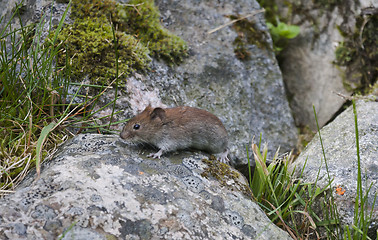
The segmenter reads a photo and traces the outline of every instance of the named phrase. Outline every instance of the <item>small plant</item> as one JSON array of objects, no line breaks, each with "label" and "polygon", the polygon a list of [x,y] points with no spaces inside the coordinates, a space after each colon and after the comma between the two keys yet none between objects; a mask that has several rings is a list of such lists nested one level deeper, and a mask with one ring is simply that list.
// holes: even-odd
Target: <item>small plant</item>
[{"label": "small plant", "polygon": [[[60,240],[66,237],[70,232],[75,227],[78,222],[76,221],[74,221],[61,235],[58,239],[59,240]],[[73,235],[72,237],[74,237]]]},{"label": "small plant", "polygon": [[[347,240],[372,239],[368,236],[368,232],[374,209],[367,211],[367,203],[368,195],[372,185],[366,187],[366,192],[363,192],[362,187],[361,168],[360,161],[359,139],[355,101],[353,100],[353,109],[355,121],[355,133],[358,165],[357,192],[355,200],[354,217],[354,223],[350,226],[345,226],[341,225],[341,220],[335,200],[333,188],[332,184],[333,180],[328,169],[328,165],[317,119],[315,108],[314,113],[319,135],[324,161],[319,168],[315,183],[303,183],[300,181],[306,162],[297,180],[294,176],[295,169],[288,170],[288,166],[293,160],[292,156],[289,154],[279,159],[277,156],[277,151],[271,163],[267,165],[268,148],[265,145],[261,151],[261,142],[258,144],[252,144],[252,149],[256,165],[252,179],[251,168],[250,170],[250,185],[255,199],[273,222],[285,230],[295,239],[343,239]],[[320,170],[324,163],[327,172],[328,184],[322,189],[317,186]],[[336,187],[336,194],[343,194],[343,189]],[[372,206],[374,206],[377,195],[376,193]]]},{"label": "small plant", "polygon": [[271,163],[267,167],[267,157],[268,149],[266,144],[261,151],[257,144],[252,144],[252,149],[256,165],[254,173],[252,178],[250,173],[250,185],[254,196],[259,204],[273,222],[285,230],[295,239],[298,237],[302,238],[306,238],[306,234],[315,234],[317,227],[316,222],[319,218],[311,208],[314,203],[315,198],[325,191],[325,189],[316,188],[312,184],[304,183],[294,177],[294,171],[290,172],[288,169],[289,164],[293,161],[293,156],[288,154],[278,159],[278,150]]},{"label": "small plant", "polygon": [[[278,54],[286,47],[289,40],[295,38],[300,32],[299,26],[290,24],[288,19],[290,19],[291,9],[294,3],[284,2],[277,2],[274,0],[258,0],[259,4],[266,10],[265,17],[267,22],[267,26],[271,35],[273,41],[273,45],[274,51]],[[286,6],[289,10],[287,13],[287,17],[282,16],[282,12],[279,11],[277,4],[282,4]]]},{"label": "small plant", "polygon": [[287,44],[288,39],[292,39],[296,37],[300,32],[300,30],[299,26],[293,25],[289,25],[285,23],[281,22],[278,22],[277,26],[267,21],[267,25],[269,29],[274,45],[274,49],[277,53],[278,52],[282,51],[283,49]]}]

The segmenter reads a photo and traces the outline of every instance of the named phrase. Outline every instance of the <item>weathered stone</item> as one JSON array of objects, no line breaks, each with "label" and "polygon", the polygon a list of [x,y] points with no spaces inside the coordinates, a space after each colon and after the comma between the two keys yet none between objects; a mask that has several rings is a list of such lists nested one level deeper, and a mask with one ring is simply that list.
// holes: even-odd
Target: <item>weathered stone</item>
[{"label": "weathered stone", "polygon": [[[0,24],[0,31],[4,28],[14,13],[16,6],[19,6],[19,14],[14,17],[12,21],[12,30],[20,29],[21,25],[20,20],[21,19],[23,27],[33,23],[39,23],[44,16],[43,31],[41,31],[42,39],[44,39],[48,33],[51,28],[58,25],[61,19],[63,14],[67,7],[66,3],[53,2],[52,0],[10,0],[8,1],[0,1],[0,17],[4,17],[3,18]],[[65,21],[67,23],[73,23],[69,16],[71,14],[67,14]],[[52,25],[50,27],[50,20]],[[70,13],[70,10],[67,11]]]},{"label": "weathered stone", "polygon": [[[320,131],[325,151],[328,169],[331,179],[333,179],[332,187],[333,191],[337,185],[346,191],[343,195],[335,194],[336,205],[339,209],[339,214],[345,224],[353,224],[354,205],[357,189],[357,156],[355,130],[353,110],[351,106],[336,118],[333,122],[326,126]],[[368,210],[373,207],[374,196],[378,191],[378,102],[370,102],[358,101],[357,106],[359,141],[363,192],[365,193],[366,187],[372,185],[367,202]],[[294,164],[298,174],[302,169],[307,159],[307,162],[302,177],[304,182],[315,182],[320,168],[319,177],[317,181],[318,186],[325,187],[329,182],[319,137],[317,134],[300,155]],[[377,228],[378,210],[378,201],[376,201],[374,206],[373,217],[373,225],[370,231],[375,232]]]},{"label": "weathered stone", "polygon": [[237,172],[237,178],[226,175],[220,182],[207,173],[208,177],[203,177],[207,172],[207,165],[200,160],[206,157],[199,154],[193,155],[183,152],[165,157],[159,160],[145,158],[145,153],[137,154],[140,149],[122,143],[118,136],[91,135],[87,134],[77,136],[65,144],[54,158],[43,166],[40,180],[33,183],[35,175],[31,173],[14,193],[0,200],[0,239],[7,239],[65,239],[146,239],[290,239],[287,233],[272,224],[265,214],[251,198],[245,179]]},{"label": "weathered stone", "polygon": [[[345,101],[345,100],[334,93],[340,93],[347,96],[352,93],[353,87],[346,88],[345,85],[353,85],[354,78],[360,75],[355,72],[348,72],[345,67],[336,65],[336,56],[335,52],[337,48],[346,39],[341,35],[340,30],[348,32],[352,34],[356,32],[356,18],[360,15],[362,7],[373,6],[378,7],[376,1],[363,1],[362,5],[358,1],[348,0],[322,4],[321,1],[302,0],[300,1],[288,1],[291,8],[290,13],[292,13],[292,23],[300,26],[301,30],[299,35],[290,41],[287,47],[280,55],[280,64],[294,117],[297,126],[309,126],[311,129],[316,130],[316,123],[314,119],[313,104],[318,110],[317,116],[320,127],[327,123],[339,110]],[[279,12],[287,12],[282,8]]]}]

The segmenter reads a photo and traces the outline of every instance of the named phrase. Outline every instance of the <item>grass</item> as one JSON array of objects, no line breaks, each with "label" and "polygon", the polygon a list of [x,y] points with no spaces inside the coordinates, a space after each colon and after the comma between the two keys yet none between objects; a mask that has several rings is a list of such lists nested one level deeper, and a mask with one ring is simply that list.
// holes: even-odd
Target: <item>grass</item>
[{"label": "grass", "polygon": [[[356,145],[357,163],[358,168],[357,179],[357,191],[355,199],[354,214],[354,220],[351,226],[346,225],[342,227],[340,224],[332,225],[332,228],[327,228],[327,237],[333,239],[349,239],[347,240],[372,239],[368,236],[368,232],[371,221],[371,219],[374,208],[371,209],[370,214],[368,213],[366,208],[368,196],[372,185],[368,186],[365,192],[363,192],[362,183],[361,160],[360,156],[359,143],[358,123],[357,118],[357,113],[356,106],[354,98],[352,101],[353,107],[354,120]],[[336,219],[340,222],[340,218],[337,212],[337,207],[334,198],[333,194],[329,194],[331,195],[331,199],[328,203],[324,201],[325,205],[323,209],[323,214],[326,216],[330,216]],[[323,156],[326,164],[327,162],[323,144],[317,119],[316,114],[315,107],[314,109],[314,113],[319,134]],[[376,193],[372,206],[374,206],[376,199],[377,195]],[[327,167],[328,180],[330,180],[329,172]]]},{"label": "grass", "polygon": [[[317,119],[315,108],[314,113],[318,129],[319,137],[324,160],[324,164],[327,172],[328,182],[327,186],[321,189],[317,186],[321,165],[319,168],[317,177],[314,183],[304,183],[300,180],[307,161],[304,165],[299,177],[296,179],[294,175],[295,169],[289,172],[288,167],[293,161],[293,157],[289,154],[279,158],[276,153],[272,162],[267,167],[267,155],[268,149],[265,145],[261,150],[261,140],[258,145],[253,143],[252,149],[256,165],[253,178],[250,171],[249,182],[256,200],[272,221],[290,234],[293,239],[345,239],[349,240],[370,239],[368,232],[374,208],[368,214],[366,205],[371,185],[363,193],[362,185],[359,144],[359,140],[356,105],[353,99],[353,108],[355,123],[355,134],[358,166],[357,185],[357,192],[355,200],[354,215],[354,221],[351,226],[343,225],[336,205],[332,183],[333,181],[329,173],[328,166],[322,139]],[[375,195],[374,201],[372,206],[374,206],[377,195]],[[320,207],[321,211],[316,211]]]},{"label": "grass", "polygon": [[[64,14],[57,27],[49,30],[51,38],[43,39],[42,34],[45,23],[50,20],[43,16],[40,23],[24,26],[21,21],[20,27],[14,27],[11,19],[19,17],[19,4],[10,20],[6,23],[4,28],[0,33],[0,160],[0,197],[7,194],[11,193],[29,171],[35,166],[39,177],[41,163],[52,156],[56,150],[57,146],[79,132],[92,131],[103,133],[113,132],[110,127],[121,122],[111,122],[105,125],[99,125],[100,118],[95,118],[96,114],[108,106],[113,106],[112,114],[102,117],[112,119],[119,113],[114,110],[116,97],[104,106],[99,106],[98,99],[109,89],[111,84],[118,80],[118,67],[116,68],[117,76],[109,85],[87,85],[83,83],[72,83],[70,76],[70,66],[68,58],[64,67],[56,67],[56,57],[64,55],[64,46],[57,44],[57,38],[62,28],[69,6]],[[114,49],[116,57],[118,49]],[[90,96],[89,92],[96,92]],[[114,61],[118,62],[117,56]]]},{"label": "grass", "polygon": [[252,149],[256,165],[253,178],[250,177],[251,188],[258,203],[272,221],[289,233],[292,238],[297,239],[305,239],[315,233],[316,225],[316,220],[320,219],[312,209],[315,200],[320,194],[324,192],[327,187],[321,189],[313,186],[313,184],[303,183],[294,176],[294,170],[291,174],[288,169],[294,158],[291,153],[278,158],[278,150],[275,155],[272,162],[267,167],[267,157],[268,149],[266,145],[262,148],[256,144],[252,143]]}]

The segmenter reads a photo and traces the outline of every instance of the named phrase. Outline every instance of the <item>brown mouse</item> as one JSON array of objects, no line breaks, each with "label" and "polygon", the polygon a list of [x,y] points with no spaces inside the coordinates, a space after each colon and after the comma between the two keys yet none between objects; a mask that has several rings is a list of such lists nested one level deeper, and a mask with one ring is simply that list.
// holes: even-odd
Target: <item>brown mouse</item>
[{"label": "brown mouse", "polygon": [[218,160],[222,162],[229,162],[227,157],[228,151],[227,147],[228,143],[228,135],[226,130],[219,118],[212,114],[204,110],[191,107],[183,106],[172,108],[154,108],[147,106],[145,110],[128,121],[121,132],[120,137],[125,140],[132,143],[146,143],[156,147],[160,150],[153,154],[148,155],[148,157],[159,158],[163,154],[167,152],[183,149],[194,149],[203,150],[212,154],[219,154]]}]

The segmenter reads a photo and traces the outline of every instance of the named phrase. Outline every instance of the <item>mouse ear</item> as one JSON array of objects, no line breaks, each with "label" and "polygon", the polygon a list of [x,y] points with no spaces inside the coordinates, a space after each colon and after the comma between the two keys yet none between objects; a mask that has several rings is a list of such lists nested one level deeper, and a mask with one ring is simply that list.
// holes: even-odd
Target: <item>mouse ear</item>
[{"label": "mouse ear", "polygon": [[144,112],[150,112],[154,109],[150,106],[152,105],[150,104],[147,106],[146,107],[143,111]]},{"label": "mouse ear", "polygon": [[150,116],[152,120],[156,118],[157,117],[161,119],[162,121],[166,116],[166,114],[164,109],[160,108],[156,108],[151,112]]}]

